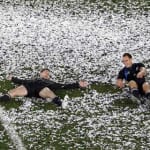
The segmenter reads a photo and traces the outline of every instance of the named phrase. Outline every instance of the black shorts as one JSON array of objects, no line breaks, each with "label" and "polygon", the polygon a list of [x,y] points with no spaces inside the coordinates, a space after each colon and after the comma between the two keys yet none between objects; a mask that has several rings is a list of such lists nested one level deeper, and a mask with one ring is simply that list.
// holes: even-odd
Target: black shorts
[{"label": "black shorts", "polygon": [[136,84],[137,83],[140,94],[143,95],[145,94],[143,90],[143,84],[146,82],[145,79],[141,78],[139,78],[136,80]]},{"label": "black shorts", "polygon": [[39,95],[40,91],[46,87],[41,85],[27,84],[22,85],[27,89],[27,93],[26,97],[34,97],[41,98]]}]

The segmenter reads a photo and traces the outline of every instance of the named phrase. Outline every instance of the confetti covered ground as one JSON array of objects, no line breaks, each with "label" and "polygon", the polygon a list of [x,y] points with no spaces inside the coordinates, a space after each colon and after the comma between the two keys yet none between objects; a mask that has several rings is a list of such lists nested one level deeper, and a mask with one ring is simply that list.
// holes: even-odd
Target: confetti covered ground
[{"label": "confetti covered ground", "polygon": [[0,103],[0,149],[7,150],[63,150],[108,150],[112,149],[123,150],[129,149],[133,150],[150,149],[150,110],[143,106],[135,104],[129,100],[121,98],[118,91],[112,86],[115,82],[116,75],[122,67],[121,56],[124,52],[130,52],[133,56],[135,62],[143,62],[147,68],[148,74],[147,78],[150,82],[150,16],[147,1],[130,1],[133,3],[127,3],[119,1],[116,3],[112,1],[104,2],[106,1],[98,1],[90,2],[70,0],[71,1],[43,1],[43,3],[38,1],[12,1],[8,0],[0,3],[0,92],[3,93],[14,86],[9,82],[5,81],[6,75],[10,74],[22,78],[32,78],[37,77],[40,68],[46,67],[50,68],[52,79],[57,82],[64,83],[69,83],[84,79],[90,82],[93,81],[99,82],[99,84],[82,91],[77,90],[58,92],[63,100],[65,95],[69,95],[68,103],[68,107],[64,110],[40,99],[18,98],[12,101]]}]

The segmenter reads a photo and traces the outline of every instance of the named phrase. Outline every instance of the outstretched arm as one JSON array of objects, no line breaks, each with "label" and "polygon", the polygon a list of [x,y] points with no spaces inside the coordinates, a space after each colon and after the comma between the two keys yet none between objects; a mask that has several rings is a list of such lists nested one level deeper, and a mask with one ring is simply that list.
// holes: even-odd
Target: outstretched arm
[{"label": "outstretched arm", "polygon": [[78,82],[69,84],[65,84],[55,83],[49,85],[48,87],[53,90],[62,89],[71,89],[82,88],[86,88],[88,86],[88,82],[86,81],[80,81]]},{"label": "outstretched arm", "polygon": [[32,80],[20,79],[16,77],[11,76],[13,75],[9,75],[7,78],[7,80],[9,80],[16,84],[20,84],[20,85],[31,81]]}]

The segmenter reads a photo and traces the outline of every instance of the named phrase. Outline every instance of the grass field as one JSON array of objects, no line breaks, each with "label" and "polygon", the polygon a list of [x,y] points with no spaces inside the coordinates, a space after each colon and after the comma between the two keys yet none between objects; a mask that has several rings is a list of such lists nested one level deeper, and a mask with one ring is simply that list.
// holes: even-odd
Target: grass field
[{"label": "grass field", "polygon": [[95,81],[98,83],[93,83],[89,88],[80,90],[60,90],[55,93],[63,100],[68,96],[68,107],[64,109],[57,107],[51,103],[41,99],[22,97],[16,98],[8,102],[0,102],[0,150],[98,150],[146,150],[150,149],[150,111],[143,105],[138,105],[129,100],[121,96],[121,91],[114,86],[115,80],[118,72],[123,66],[121,62],[121,55],[125,52],[130,52],[133,56],[135,62],[144,62],[148,73],[147,80],[150,81],[150,64],[149,37],[150,25],[149,2],[146,0],[133,0],[127,1],[111,0],[105,1],[91,0],[87,1],[81,0],[74,0],[30,1],[9,0],[0,2],[0,82],[0,94],[5,93],[16,86],[6,80],[6,76],[10,73],[20,78],[33,78],[38,77],[39,70],[44,67],[50,68],[52,80],[61,83],[71,83],[83,79],[91,82]]}]

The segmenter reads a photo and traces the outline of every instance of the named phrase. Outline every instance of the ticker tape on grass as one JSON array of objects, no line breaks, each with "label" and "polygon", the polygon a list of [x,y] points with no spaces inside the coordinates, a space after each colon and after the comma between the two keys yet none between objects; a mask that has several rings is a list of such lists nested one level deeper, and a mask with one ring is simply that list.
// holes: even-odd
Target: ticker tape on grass
[{"label": "ticker tape on grass", "polygon": [[8,135],[12,141],[17,150],[26,150],[26,149],[21,139],[18,134],[15,130],[15,128],[13,124],[11,124],[10,120],[7,114],[4,109],[0,106],[0,120],[3,126],[7,132]]}]

